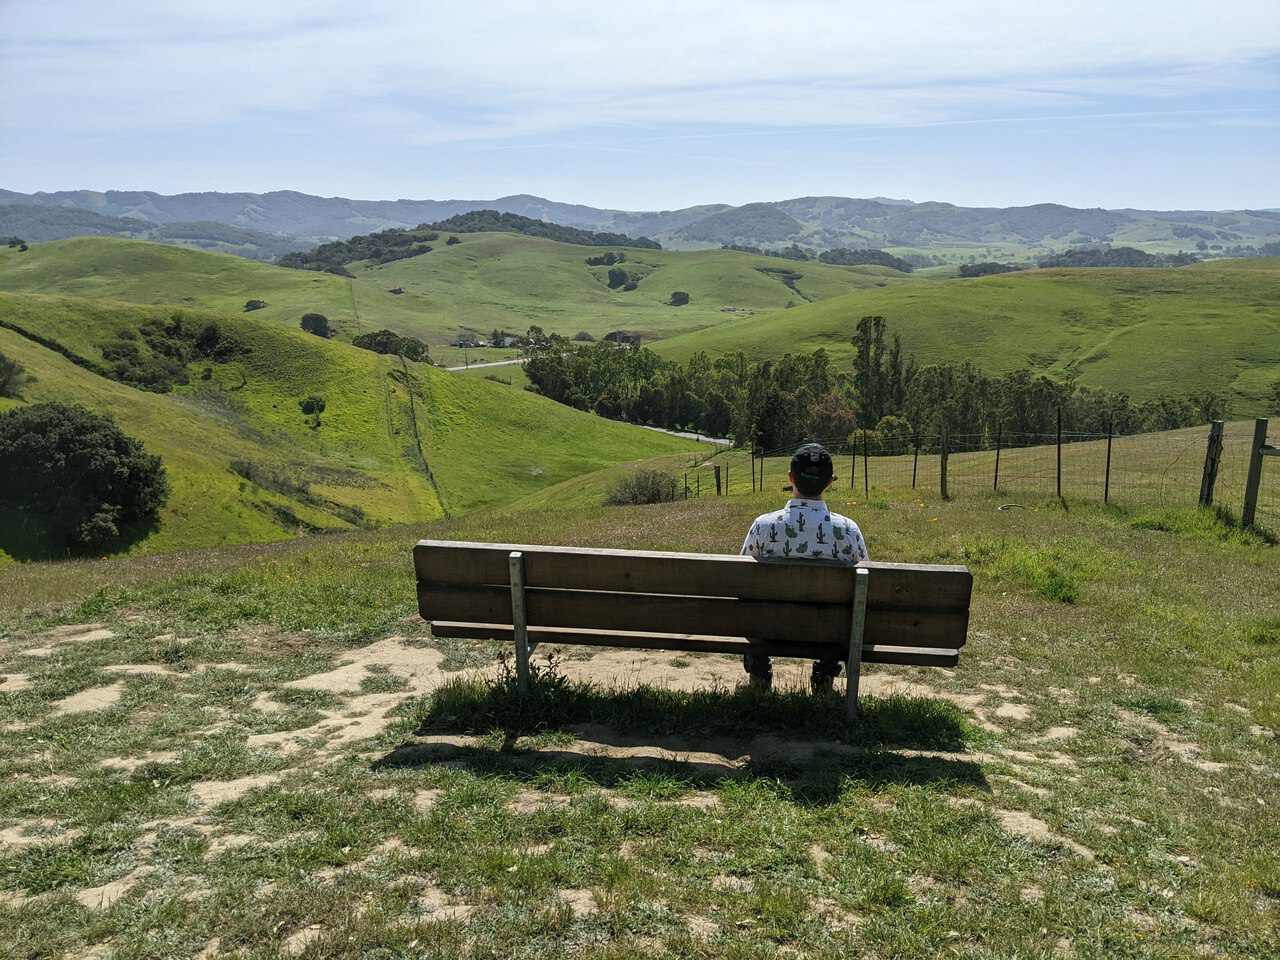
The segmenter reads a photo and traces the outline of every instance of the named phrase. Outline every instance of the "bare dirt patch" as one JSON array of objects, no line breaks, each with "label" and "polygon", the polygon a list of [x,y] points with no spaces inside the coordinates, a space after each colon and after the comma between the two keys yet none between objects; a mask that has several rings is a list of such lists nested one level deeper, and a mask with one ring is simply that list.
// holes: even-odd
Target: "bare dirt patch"
[{"label": "bare dirt patch", "polygon": [[477,908],[470,904],[455,902],[443,891],[429,884],[413,902],[414,910],[427,914],[427,919],[434,921],[465,921]]},{"label": "bare dirt patch", "polygon": [[1021,722],[1029,720],[1032,716],[1032,712],[1030,708],[1024,704],[1016,703],[1003,703],[995,710],[994,714],[997,718],[1008,719]]},{"label": "bare dirt patch", "polygon": [[581,918],[596,913],[598,909],[594,895],[589,889],[562,889],[557,891],[558,898],[569,907],[575,918]]},{"label": "bare dirt patch", "polygon": [[1091,861],[1096,859],[1093,851],[1074,841],[1053,832],[1045,822],[1023,811],[1007,810],[999,809],[994,812],[1001,826],[1006,832],[1040,843],[1065,847],[1080,856]]},{"label": "bare dirt patch", "polygon": [[134,885],[154,871],[153,868],[144,866],[136,869],[124,877],[96,887],[82,889],[76,893],[75,898],[84,907],[96,910],[107,910],[127,894]]},{"label": "bare dirt patch", "polygon": [[169,666],[157,664],[117,664],[104,666],[100,668],[105,672],[116,674],[134,676],[170,676],[178,674],[178,671]]},{"label": "bare dirt patch", "polygon": [[517,814],[529,814],[538,812],[544,809],[561,808],[568,805],[571,799],[567,796],[543,793],[525,790],[518,793],[507,805],[508,809]]},{"label": "bare dirt patch", "polygon": [[261,774],[225,781],[210,781],[194,784],[192,788],[193,799],[200,805],[212,806],[235,800],[252,790],[271,785],[279,779],[279,774]]},{"label": "bare dirt patch", "polygon": [[1077,736],[1079,732],[1078,728],[1071,726],[1052,726],[1043,733],[1034,738],[1033,742],[1041,743],[1059,741],[1071,739]]},{"label": "bare dirt patch", "polygon": [[135,757],[109,757],[100,761],[99,766],[108,769],[115,769],[130,773],[137,769],[150,763],[169,763],[177,760],[179,754],[175,751],[154,751]]},{"label": "bare dirt patch", "polygon": [[115,705],[122,697],[125,687],[123,681],[107,686],[91,688],[55,702],[53,711],[55,715],[66,715],[107,709]]},{"label": "bare dirt patch", "polygon": [[281,946],[282,952],[291,956],[295,956],[305,951],[308,946],[318,940],[323,934],[323,927],[319,924],[311,924],[287,936]]},{"label": "bare dirt patch", "polygon": [[38,844],[69,841],[80,835],[82,831],[74,828],[52,832],[58,826],[58,822],[47,818],[42,818],[21,822],[13,826],[0,829],[0,847],[22,847]]},{"label": "bare dirt patch", "polygon": [[0,675],[0,694],[9,693],[16,693],[30,688],[32,686],[29,675],[25,674],[8,674],[6,675]]},{"label": "bare dirt patch", "polygon": [[439,668],[443,655],[436,649],[407,646],[402,637],[390,637],[341,655],[342,664],[334,669],[286,683],[287,688],[318,690],[334,693],[358,693],[362,682],[370,673],[370,667],[385,667],[392,674],[405,680],[414,693],[423,693],[437,685],[443,678]]}]

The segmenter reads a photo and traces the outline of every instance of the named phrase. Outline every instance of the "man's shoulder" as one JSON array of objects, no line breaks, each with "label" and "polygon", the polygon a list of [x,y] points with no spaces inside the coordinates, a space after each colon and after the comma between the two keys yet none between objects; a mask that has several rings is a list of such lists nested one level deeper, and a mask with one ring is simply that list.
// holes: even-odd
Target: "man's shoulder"
[{"label": "man's shoulder", "polygon": [[830,513],[830,519],[833,524],[838,524],[857,529],[858,525],[855,521],[848,517],[832,511]]}]

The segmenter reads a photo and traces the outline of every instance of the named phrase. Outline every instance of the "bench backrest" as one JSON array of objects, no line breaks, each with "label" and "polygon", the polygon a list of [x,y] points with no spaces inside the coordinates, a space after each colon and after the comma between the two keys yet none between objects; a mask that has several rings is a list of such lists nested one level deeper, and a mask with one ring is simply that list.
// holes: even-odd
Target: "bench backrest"
[{"label": "bench backrest", "polygon": [[[673,649],[739,649],[747,637],[768,653],[805,657],[848,654],[855,578],[851,567],[819,561],[765,562],[742,556],[423,540],[413,548],[421,617],[459,636],[509,636],[512,619],[509,556],[513,550],[523,552],[526,614],[531,636],[548,640]],[[953,666],[966,639],[972,578],[965,567],[867,562],[868,579],[863,659],[870,662]],[[637,636],[609,638],[618,632]],[[645,643],[664,637],[670,642]]]}]

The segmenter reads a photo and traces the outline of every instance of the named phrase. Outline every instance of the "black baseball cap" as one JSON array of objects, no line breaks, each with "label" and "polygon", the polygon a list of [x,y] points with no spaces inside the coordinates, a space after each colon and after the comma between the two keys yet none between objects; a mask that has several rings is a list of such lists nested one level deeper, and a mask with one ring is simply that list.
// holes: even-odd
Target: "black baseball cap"
[{"label": "black baseball cap", "polygon": [[831,482],[834,472],[833,462],[829,453],[822,445],[815,443],[808,443],[799,447],[793,455],[790,465],[790,472],[808,488],[820,484],[824,487]]}]

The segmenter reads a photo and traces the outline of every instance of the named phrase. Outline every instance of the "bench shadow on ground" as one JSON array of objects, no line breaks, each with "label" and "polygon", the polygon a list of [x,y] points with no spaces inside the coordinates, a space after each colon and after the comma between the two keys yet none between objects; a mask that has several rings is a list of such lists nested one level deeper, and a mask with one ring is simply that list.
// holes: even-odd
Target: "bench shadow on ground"
[{"label": "bench shadow on ground", "polygon": [[613,790],[656,775],[696,788],[713,787],[726,780],[767,779],[786,783],[797,803],[831,804],[851,785],[876,789],[891,784],[990,789],[977,758],[967,751],[977,732],[959,708],[944,700],[900,695],[864,698],[858,720],[846,722],[842,697],[815,698],[807,693],[762,693],[745,688],[681,691],[642,686],[611,690],[556,678],[538,681],[524,698],[510,681],[453,680],[435,692],[420,708],[414,737],[374,762],[375,771],[445,764],[483,775],[501,775],[529,781],[570,778]]}]

